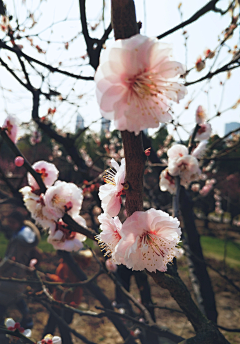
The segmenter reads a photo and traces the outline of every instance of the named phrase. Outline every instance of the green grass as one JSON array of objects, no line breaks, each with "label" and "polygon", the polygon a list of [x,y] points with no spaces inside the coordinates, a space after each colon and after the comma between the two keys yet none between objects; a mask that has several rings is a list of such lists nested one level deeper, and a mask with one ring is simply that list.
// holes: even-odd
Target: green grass
[{"label": "green grass", "polygon": [[[41,249],[45,252],[55,252],[55,250],[52,245],[47,242],[47,235],[43,235],[39,244],[38,245],[39,248]],[[8,242],[8,240],[7,240],[2,232],[0,232],[0,258],[3,258],[5,254],[6,249]]]},{"label": "green grass", "polygon": [[53,247],[52,245],[47,242],[47,234],[44,234],[41,239],[38,245],[39,248],[43,250],[43,252],[56,252],[56,251]]},{"label": "green grass", "polygon": [[5,254],[6,249],[8,241],[5,237],[3,233],[1,231],[0,234],[0,258],[3,258]]},{"label": "green grass", "polygon": [[[210,258],[214,258],[218,260],[224,260],[224,251],[225,241],[214,237],[205,236],[201,236],[201,241],[203,252],[205,256]],[[231,241],[227,241],[227,256],[226,263],[232,267],[236,267],[240,268],[240,244]],[[45,252],[56,252],[51,244],[47,243],[47,235],[43,235],[41,240],[38,246],[41,249]],[[4,256],[8,241],[0,231],[0,258],[3,258]]]},{"label": "green grass", "polygon": [[225,244],[226,246],[226,262],[229,266],[234,267],[240,267],[240,244],[235,242],[229,241],[225,243],[225,241],[214,237],[205,236],[201,236],[201,242],[203,250],[203,252],[206,257],[213,258],[220,260],[224,260],[224,254]]}]

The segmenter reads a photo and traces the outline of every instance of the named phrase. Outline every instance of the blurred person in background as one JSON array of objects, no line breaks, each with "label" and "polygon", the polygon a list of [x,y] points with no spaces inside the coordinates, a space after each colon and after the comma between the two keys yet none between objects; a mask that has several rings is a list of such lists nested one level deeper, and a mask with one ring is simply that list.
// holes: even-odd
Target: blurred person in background
[{"label": "blurred person in background", "polygon": [[[10,278],[18,278],[22,279],[26,277],[27,274],[31,273],[31,269],[28,267],[33,257],[33,251],[39,242],[40,238],[40,233],[36,226],[31,222],[26,220],[22,213],[19,211],[13,211],[1,221],[1,229],[6,237],[9,241],[3,260],[0,263],[0,276]],[[6,315],[7,308],[14,303],[22,315],[21,324],[22,328],[33,328],[33,323],[28,306],[23,298],[23,293],[26,288],[26,284],[7,281],[0,281],[0,325],[4,325],[4,319]]]}]

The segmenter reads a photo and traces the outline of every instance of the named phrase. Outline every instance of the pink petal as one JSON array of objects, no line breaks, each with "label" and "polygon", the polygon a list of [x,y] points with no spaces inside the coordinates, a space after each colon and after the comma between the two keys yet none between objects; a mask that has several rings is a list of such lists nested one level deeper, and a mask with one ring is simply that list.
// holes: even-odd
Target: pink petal
[{"label": "pink petal", "polygon": [[112,86],[106,91],[104,93],[101,100],[100,107],[102,110],[108,112],[113,111],[114,107],[114,105],[122,96],[126,91],[126,90],[123,86],[117,85],[119,86]]}]

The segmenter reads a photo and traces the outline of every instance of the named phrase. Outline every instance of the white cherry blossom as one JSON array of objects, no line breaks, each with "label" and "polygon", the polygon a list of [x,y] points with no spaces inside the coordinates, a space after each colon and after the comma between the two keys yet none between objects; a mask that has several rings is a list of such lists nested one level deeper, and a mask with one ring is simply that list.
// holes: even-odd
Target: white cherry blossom
[{"label": "white cherry blossom", "polygon": [[105,251],[105,255],[111,257],[113,262],[118,264],[124,260],[117,261],[115,255],[115,248],[121,238],[121,234],[122,224],[118,217],[117,216],[113,218],[106,214],[102,214],[98,216],[98,219],[101,225],[100,224],[101,233],[98,235],[96,237],[98,241],[100,248]]},{"label": "white cherry blossom", "polygon": [[111,163],[112,167],[109,171],[108,169],[103,177],[106,184],[99,187],[99,197],[102,202],[101,205],[103,210],[112,217],[116,216],[119,212],[121,207],[121,195],[124,194],[124,187],[123,187],[125,176],[125,159],[121,160],[121,166],[113,159],[111,159]]},{"label": "white cherry blossom", "polygon": [[[49,235],[47,239],[48,242],[53,245],[53,247],[57,250],[63,250],[71,252],[72,251],[77,251],[83,248],[83,246],[82,242],[86,240],[85,236],[79,233],[71,231],[68,229],[68,225],[66,224],[61,220],[59,220],[55,225],[55,229],[51,228],[49,232]],[[85,220],[81,217],[81,222],[79,218],[78,220],[82,223],[79,224],[86,224]]]},{"label": "white cherry blossom", "polygon": [[82,190],[73,183],[69,183],[62,181],[57,181],[54,185],[48,188],[45,194],[45,203],[48,211],[52,212],[53,216],[52,220],[57,220],[63,216],[65,212],[72,216],[78,215],[82,205],[83,197]]},{"label": "white cherry blossom", "polygon": [[6,318],[4,322],[4,323],[6,327],[9,331],[13,331],[13,332],[17,330],[26,337],[31,337],[31,335],[32,331],[29,329],[25,329],[21,327],[20,323],[16,322],[11,318]]},{"label": "white cherry blossom", "polygon": [[23,200],[26,207],[31,214],[31,217],[37,222],[35,223],[40,225],[45,229],[51,228],[55,226],[54,221],[52,220],[54,217],[53,215],[45,205],[45,196],[44,194],[40,194],[40,195],[33,192],[31,187],[30,186],[26,186],[19,190],[22,194],[23,196]]},{"label": "white cherry blossom", "polygon": [[[47,161],[38,161],[32,165],[32,167],[36,172],[40,173],[42,179],[46,187],[48,187],[52,186],[55,181],[57,180],[59,172],[55,166],[54,164],[46,162]],[[34,177],[29,173],[28,172],[27,177],[29,185],[33,187],[34,191],[35,190],[39,189],[39,186]]]},{"label": "white cherry blossom", "polygon": [[164,192],[167,191],[171,193],[172,194],[176,192],[175,178],[169,174],[168,167],[161,172],[159,179],[160,177],[159,184],[160,190]]},{"label": "white cherry blossom", "polygon": [[204,155],[207,149],[208,140],[202,140],[204,141],[200,141],[196,148],[192,151],[191,155],[198,159],[202,158]]},{"label": "white cherry blossom", "polygon": [[168,149],[167,153],[169,160],[174,160],[182,157],[188,155],[188,149],[185,145],[179,144],[175,144],[170,148]]},{"label": "white cherry blossom", "polygon": [[198,125],[201,127],[199,128],[195,137],[196,140],[200,141],[204,140],[208,140],[210,137],[212,130],[211,124],[209,123],[203,123]]}]

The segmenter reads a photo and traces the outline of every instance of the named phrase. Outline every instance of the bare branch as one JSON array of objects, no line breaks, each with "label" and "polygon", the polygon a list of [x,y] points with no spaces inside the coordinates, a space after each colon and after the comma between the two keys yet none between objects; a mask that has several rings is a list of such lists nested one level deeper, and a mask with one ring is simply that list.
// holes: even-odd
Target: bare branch
[{"label": "bare branch", "polygon": [[36,63],[37,64],[42,66],[43,67],[44,67],[51,71],[50,72],[54,73],[54,72],[66,75],[67,76],[77,79],[85,80],[89,81],[90,80],[94,80],[94,77],[90,76],[84,76],[75,74],[65,71],[59,69],[34,58],[26,54],[21,50],[19,49],[13,48],[9,46],[2,41],[0,39],[0,48],[2,48],[10,51],[13,52],[18,55],[24,57],[27,61]]},{"label": "bare branch", "polygon": [[226,72],[234,69],[240,67],[240,52],[237,56],[233,57],[233,59],[229,62],[220,68],[214,71],[215,72],[210,72],[203,77],[194,81],[190,82],[187,82],[183,85],[188,86],[198,83],[207,79],[211,79],[214,76],[223,72]]},{"label": "bare branch", "polygon": [[156,37],[159,39],[160,39],[167,36],[172,33],[192,23],[197,20],[202,16],[208,12],[216,10],[215,9],[215,7],[216,3],[220,0],[212,0],[203,7],[198,11],[191,17],[187,20],[178,25],[162,34]]}]

